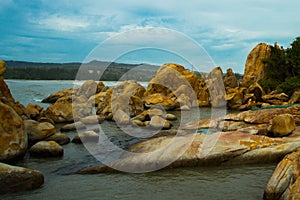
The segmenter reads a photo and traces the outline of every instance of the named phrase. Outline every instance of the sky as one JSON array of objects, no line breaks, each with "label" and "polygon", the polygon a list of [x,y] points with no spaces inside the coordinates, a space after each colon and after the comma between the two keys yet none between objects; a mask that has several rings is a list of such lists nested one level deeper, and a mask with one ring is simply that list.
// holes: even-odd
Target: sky
[{"label": "sky", "polygon": [[[163,64],[163,62],[174,62],[186,59],[192,50],[188,44],[196,43],[214,64],[222,67],[224,72],[229,66],[236,72],[243,73],[247,55],[255,45],[261,42],[272,44],[276,42],[286,48],[300,34],[300,19],[299,15],[300,1],[296,0],[225,0],[221,1],[211,0],[153,0],[149,1],[139,0],[87,0],[83,1],[73,0],[61,0],[57,1],[49,0],[0,0],[0,60],[17,60],[39,62],[82,62],[87,60],[100,45],[107,44],[114,44],[117,50],[120,44],[128,46],[130,51],[126,56],[117,54],[110,48],[104,53],[95,58],[108,61],[112,58],[118,61],[157,64]],[[137,51],[137,47],[131,44],[139,44],[147,49]],[[180,48],[178,52],[171,51]],[[170,57],[171,52],[175,54]],[[109,56],[105,54],[114,54]]]}]

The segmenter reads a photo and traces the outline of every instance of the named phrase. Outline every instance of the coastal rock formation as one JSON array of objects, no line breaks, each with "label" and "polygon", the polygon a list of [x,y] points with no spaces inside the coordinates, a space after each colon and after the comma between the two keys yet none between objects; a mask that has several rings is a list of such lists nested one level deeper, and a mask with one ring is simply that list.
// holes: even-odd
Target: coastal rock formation
[{"label": "coastal rock formation", "polygon": [[2,76],[6,71],[6,63],[4,61],[0,60],[0,76]]},{"label": "coastal rock formation", "polygon": [[[76,96],[86,96],[84,97],[89,98],[97,93],[98,85],[94,80],[89,80],[87,81],[86,81],[81,85],[76,94]],[[101,85],[100,86],[101,88]]]},{"label": "coastal rock formation", "polygon": [[40,187],[44,184],[44,177],[42,173],[36,170],[26,169],[28,168],[17,167],[1,163],[0,164],[0,194],[12,193],[24,191],[29,190],[36,189]]},{"label": "coastal rock formation", "polygon": [[[265,136],[272,119],[281,114],[286,113],[299,117],[300,113],[300,106],[295,106],[284,109],[273,109],[253,111],[248,111],[237,114],[230,114],[224,117],[220,117],[212,119],[201,120],[197,122],[187,124],[185,128],[195,130],[195,128],[204,129],[209,129],[213,134],[191,134],[189,130],[184,131],[177,135],[162,136],[138,143],[130,147],[128,151],[139,153],[135,156],[125,153],[109,165],[114,169],[122,169],[126,166],[125,171],[136,172],[142,172],[139,170],[149,170],[153,167],[158,166],[163,166],[171,160],[169,167],[204,166],[228,165],[278,162],[287,154],[292,152],[300,147],[300,129],[299,125],[292,134],[286,137],[276,138]],[[106,166],[97,166],[79,171],[76,173],[100,173],[112,170]],[[184,147],[186,147],[187,151],[183,151]]]},{"label": "coastal rock formation", "polygon": [[28,144],[27,137],[27,133],[26,133],[23,121],[19,115],[9,106],[0,102],[0,161],[8,161],[15,160],[23,156],[24,155]]},{"label": "coastal rock formation", "polygon": [[36,105],[29,103],[26,108],[25,111],[27,115],[30,119],[37,119],[37,118],[41,113],[43,111],[43,107],[39,106],[41,105]]},{"label": "coastal rock formation", "polygon": [[237,79],[231,68],[230,68],[228,69],[227,70],[226,75],[224,79],[224,84],[225,88],[235,88],[239,86],[238,80]]},{"label": "coastal rock formation", "polygon": [[42,100],[42,103],[49,103],[53,104],[59,99],[63,97],[69,96],[73,96],[78,90],[78,88],[69,88],[67,89],[66,89],[59,91],[53,93],[46,98]]},{"label": "coastal rock formation", "polygon": [[[190,108],[194,104],[195,104],[197,100],[196,91],[199,85],[198,80],[196,74],[187,70],[182,66],[177,64],[169,63],[165,64],[158,69],[155,75],[149,83],[147,88],[144,94],[144,99],[146,107],[150,107],[156,104],[162,105],[166,110],[172,110],[177,108],[184,107]],[[171,78],[165,78],[167,77],[173,77]],[[189,96],[189,99],[185,98]]]},{"label": "coastal rock formation", "polygon": [[262,60],[271,56],[271,46],[264,43],[259,43],[258,45],[253,48],[247,57],[247,58],[244,71],[244,75],[243,79],[242,84],[244,87],[248,87],[250,85],[255,82],[259,82],[266,79],[265,66],[265,65]]},{"label": "coastal rock formation", "polygon": [[29,143],[33,144],[46,138],[52,135],[56,132],[56,130],[55,126],[50,123],[46,122],[39,123],[39,122],[32,120],[25,120],[24,123],[26,131],[28,135],[28,139]]},{"label": "coastal rock formation", "polygon": [[287,155],[283,158],[283,159],[277,166],[265,189],[264,194],[264,200],[279,200],[296,199],[300,199],[300,151],[298,151]]},{"label": "coastal rock formation", "polygon": [[45,116],[51,119],[56,123],[71,122],[77,119],[79,119],[90,115],[92,110],[92,105],[87,102],[87,101],[88,100],[81,96],[79,97],[66,96],[59,99],[52,105],[47,108],[45,112]]},{"label": "coastal rock formation", "polygon": [[64,151],[62,147],[57,143],[54,141],[40,141],[31,147],[29,151],[30,155],[30,156],[39,157],[59,157],[63,156]]},{"label": "coastal rock formation", "polygon": [[292,104],[299,103],[300,101],[300,91],[295,91],[288,102],[288,104]]},{"label": "coastal rock formation", "polygon": [[270,94],[269,94],[262,96],[263,101],[267,103],[269,103],[273,105],[282,105],[283,103],[288,101],[289,97],[284,93],[277,94],[272,93]]},{"label": "coastal rock formation", "polygon": [[208,74],[206,82],[209,91],[210,97],[210,102],[212,107],[222,107],[226,106],[226,102],[227,103],[225,99],[226,93],[224,86],[223,75],[222,69],[220,67],[216,67]]}]

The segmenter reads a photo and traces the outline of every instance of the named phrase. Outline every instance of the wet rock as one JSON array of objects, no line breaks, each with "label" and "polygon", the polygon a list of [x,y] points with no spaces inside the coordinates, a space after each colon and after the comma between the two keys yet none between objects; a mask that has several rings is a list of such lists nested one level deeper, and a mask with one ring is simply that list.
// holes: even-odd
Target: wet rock
[{"label": "wet rock", "polygon": [[36,189],[40,187],[44,184],[44,177],[42,173],[36,170],[27,169],[27,168],[13,166],[1,163],[0,164],[0,194],[13,193],[30,190]]},{"label": "wet rock", "polygon": [[224,84],[225,88],[235,88],[239,86],[238,81],[236,77],[231,68],[230,68],[228,69],[227,70],[226,75],[224,79]]},{"label": "wet rock", "polygon": [[25,120],[24,123],[28,137],[29,142],[33,144],[34,143],[38,141],[40,141],[52,135],[56,132],[56,127],[51,124],[47,122],[44,122],[40,123],[36,121],[32,120]]},{"label": "wet rock", "polygon": [[59,99],[63,97],[71,96],[75,94],[77,92],[78,88],[70,88],[66,89],[59,91],[53,93],[46,98],[42,100],[42,103],[49,103],[53,104],[54,103]]},{"label": "wet rock", "polygon": [[78,98],[67,97],[63,97],[58,100],[52,105],[47,108],[45,112],[46,117],[50,118],[51,119],[56,123],[72,122],[76,119],[79,119],[86,116],[90,115],[92,110],[92,105],[88,103],[87,104],[87,100]]},{"label": "wet rock", "polygon": [[29,103],[26,108],[25,111],[25,112],[27,115],[28,116],[32,119],[37,119],[37,118],[41,113],[43,111],[43,107]]},{"label": "wet rock", "polygon": [[272,124],[270,127],[269,131],[273,133],[275,137],[282,137],[291,134],[295,129],[296,128],[295,121],[293,118],[294,117],[290,114],[282,114],[273,118],[272,123]]},{"label": "wet rock", "polygon": [[58,133],[60,132],[56,133],[49,137],[45,138],[45,141],[54,141],[58,143],[60,145],[64,145],[70,143],[70,139],[69,136],[65,135],[67,134]]},{"label": "wet rock", "polygon": [[291,199],[300,199],[300,195],[299,191],[300,185],[300,152],[298,151],[296,152],[295,152],[285,156],[282,161],[278,164],[264,191],[264,200],[270,200]]},{"label": "wet rock", "polygon": [[64,151],[63,149],[57,142],[53,141],[40,141],[31,147],[29,151],[30,155],[30,156],[37,157],[59,157],[63,156]]},{"label": "wet rock", "polygon": [[77,135],[72,139],[72,143],[81,144],[87,142],[92,142],[97,143],[99,139],[99,135],[96,132],[92,131],[87,131],[85,132]]},{"label": "wet rock", "polygon": [[104,117],[100,117],[99,115],[90,115],[92,116],[88,116],[80,119],[81,122],[86,125],[91,124],[100,124],[104,121]]},{"label": "wet rock", "polygon": [[76,122],[70,124],[67,124],[61,127],[60,131],[63,132],[67,132],[72,131],[85,129],[86,128],[85,124],[84,124],[80,121]]},{"label": "wet rock", "polygon": [[[230,165],[251,164],[278,162],[284,156],[298,149],[300,145],[300,135],[298,134],[292,137],[282,138],[271,138],[259,135],[252,135],[250,130],[244,130],[228,132],[217,132],[209,135],[205,134],[179,134],[182,136],[163,136],[155,138],[135,144],[129,147],[129,151],[139,153],[135,156],[129,156],[126,152],[111,163],[111,167],[115,169],[123,169],[126,165],[126,170],[132,172],[140,172],[150,170],[153,168],[157,169],[159,166],[163,167],[166,163],[170,163],[167,168],[189,167],[196,166],[215,166],[222,165],[226,166]],[[77,172],[78,173],[100,173],[107,172],[108,167],[99,166],[85,169]]]},{"label": "wet rock", "polygon": [[0,102],[0,161],[13,161],[24,156],[26,150],[28,145],[27,135],[23,121],[19,115],[9,106]]}]

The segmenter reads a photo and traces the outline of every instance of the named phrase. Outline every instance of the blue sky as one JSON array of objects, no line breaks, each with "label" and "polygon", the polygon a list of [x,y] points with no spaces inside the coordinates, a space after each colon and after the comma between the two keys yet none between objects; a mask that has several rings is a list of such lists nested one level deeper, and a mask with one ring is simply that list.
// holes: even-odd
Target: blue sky
[{"label": "blue sky", "polygon": [[[149,1],[137,0],[112,0],[108,1],[96,0],[79,1],[75,0],[62,0],[58,1],[42,0],[0,0],[0,7],[0,59],[7,60],[18,60],[48,62],[61,62],[84,61],[92,50],[109,38],[121,33],[139,28],[154,28],[158,27],[170,29],[180,32],[198,43],[209,55],[217,66],[221,66],[224,70],[230,66],[234,71],[242,73],[247,55],[257,43],[264,42],[272,44],[277,41],[279,45],[286,47],[300,34],[300,19],[299,15],[300,1],[296,0],[281,1],[277,0],[251,0],[247,1],[237,0],[218,1],[214,0],[191,0],[187,1],[171,0],[153,0]],[[165,61],[162,57],[154,53],[147,58],[147,53],[139,57],[135,56],[133,62],[148,62],[158,64]],[[137,41],[143,41],[142,37],[138,34],[131,36]],[[163,37],[157,39],[157,43],[165,41]],[[123,60],[130,62],[131,55]],[[172,61],[170,56],[167,60]],[[108,59],[103,56],[103,60]]]}]

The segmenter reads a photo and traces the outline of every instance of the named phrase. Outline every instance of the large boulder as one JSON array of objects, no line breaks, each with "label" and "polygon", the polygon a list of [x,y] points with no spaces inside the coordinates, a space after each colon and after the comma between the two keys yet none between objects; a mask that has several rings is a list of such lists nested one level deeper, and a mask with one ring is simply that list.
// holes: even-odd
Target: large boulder
[{"label": "large boulder", "polygon": [[9,101],[14,103],[15,101],[10,91],[10,90],[7,85],[3,78],[3,77],[0,76],[0,97],[3,98],[7,99]]},{"label": "large boulder", "polygon": [[0,164],[0,194],[12,193],[24,191],[29,190],[36,189],[40,187],[44,184],[44,177],[42,173],[36,170],[27,169],[27,168],[13,166],[1,163]]},{"label": "large boulder", "polygon": [[266,79],[267,73],[266,75],[265,68],[265,64],[263,63],[263,59],[269,58],[271,55],[271,46],[267,44],[263,43],[259,43],[258,45],[253,48],[247,57],[246,63],[244,71],[244,75],[242,83],[243,86],[247,87],[251,84],[255,82],[259,82]]},{"label": "large boulder", "polygon": [[272,123],[272,124],[269,130],[275,135],[273,136],[282,137],[291,134],[295,129],[296,128],[295,121],[292,115],[290,114],[282,114],[273,118]]},{"label": "large boulder", "polygon": [[42,103],[52,103],[52,104],[56,102],[59,99],[63,97],[71,96],[75,94],[78,90],[78,88],[67,88],[69,89],[64,89],[60,91],[55,92],[50,95],[46,98],[42,100]]},{"label": "large boulder", "polygon": [[300,186],[300,151],[299,151],[286,155],[283,159],[277,166],[265,189],[264,194],[264,200],[276,200],[295,199],[300,199],[300,190],[299,192]]},{"label": "large boulder", "polygon": [[24,122],[26,131],[28,135],[28,137],[29,143],[33,144],[34,143],[42,140],[52,135],[56,132],[56,130],[55,126],[48,122],[44,122],[40,123],[36,121],[32,120],[25,120]]},{"label": "large boulder", "polygon": [[[76,95],[78,96],[82,96],[80,95],[87,97],[85,98],[90,98],[92,96],[96,94],[98,89],[101,90],[98,88],[98,84],[93,80],[87,80],[89,81],[85,81],[83,84],[78,90]],[[100,85],[99,87],[101,87]]]},{"label": "large boulder", "polygon": [[224,88],[223,73],[221,67],[215,67],[207,76],[207,78],[206,83],[209,91],[210,97],[210,102],[212,107],[222,107],[226,106],[226,102],[227,103],[225,98],[226,94],[225,87]]},{"label": "large boulder", "polygon": [[0,76],[2,76],[6,71],[6,63],[4,61],[0,60]]},{"label": "large boulder", "polygon": [[28,145],[27,134],[25,130],[24,124],[23,121],[19,115],[9,106],[0,102],[0,161],[8,161],[17,159],[23,156],[24,155]]},{"label": "large boulder", "polygon": [[[149,83],[147,88],[145,94],[146,97],[153,94],[160,93],[166,96],[172,92],[175,92],[180,86],[185,85],[192,89],[196,86],[197,81],[197,77],[196,74],[187,70],[182,66],[178,64],[168,63],[169,64],[165,64],[158,69],[155,75]],[[166,78],[168,77],[173,77],[171,78]],[[187,92],[189,92],[188,89]]]},{"label": "large boulder", "polygon": [[230,68],[228,69],[227,70],[226,75],[224,79],[224,84],[225,88],[235,88],[239,86],[238,81],[236,77],[231,68]]},{"label": "large boulder", "polygon": [[239,110],[243,103],[243,90],[242,90],[239,88],[228,88],[227,91],[227,95],[226,93],[225,100],[227,101],[227,105],[230,109],[235,110]]},{"label": "large boulder", "polygon": [[86,101],[88,100],[83,97],[78,97],[66,96],[68,97],[63,97],[59,99],[52,105],[47,108],[44,114],[49,118],[53,120],[55,123],[72,122],[77,119],[90,115],[92,111],[92,105]]}]

